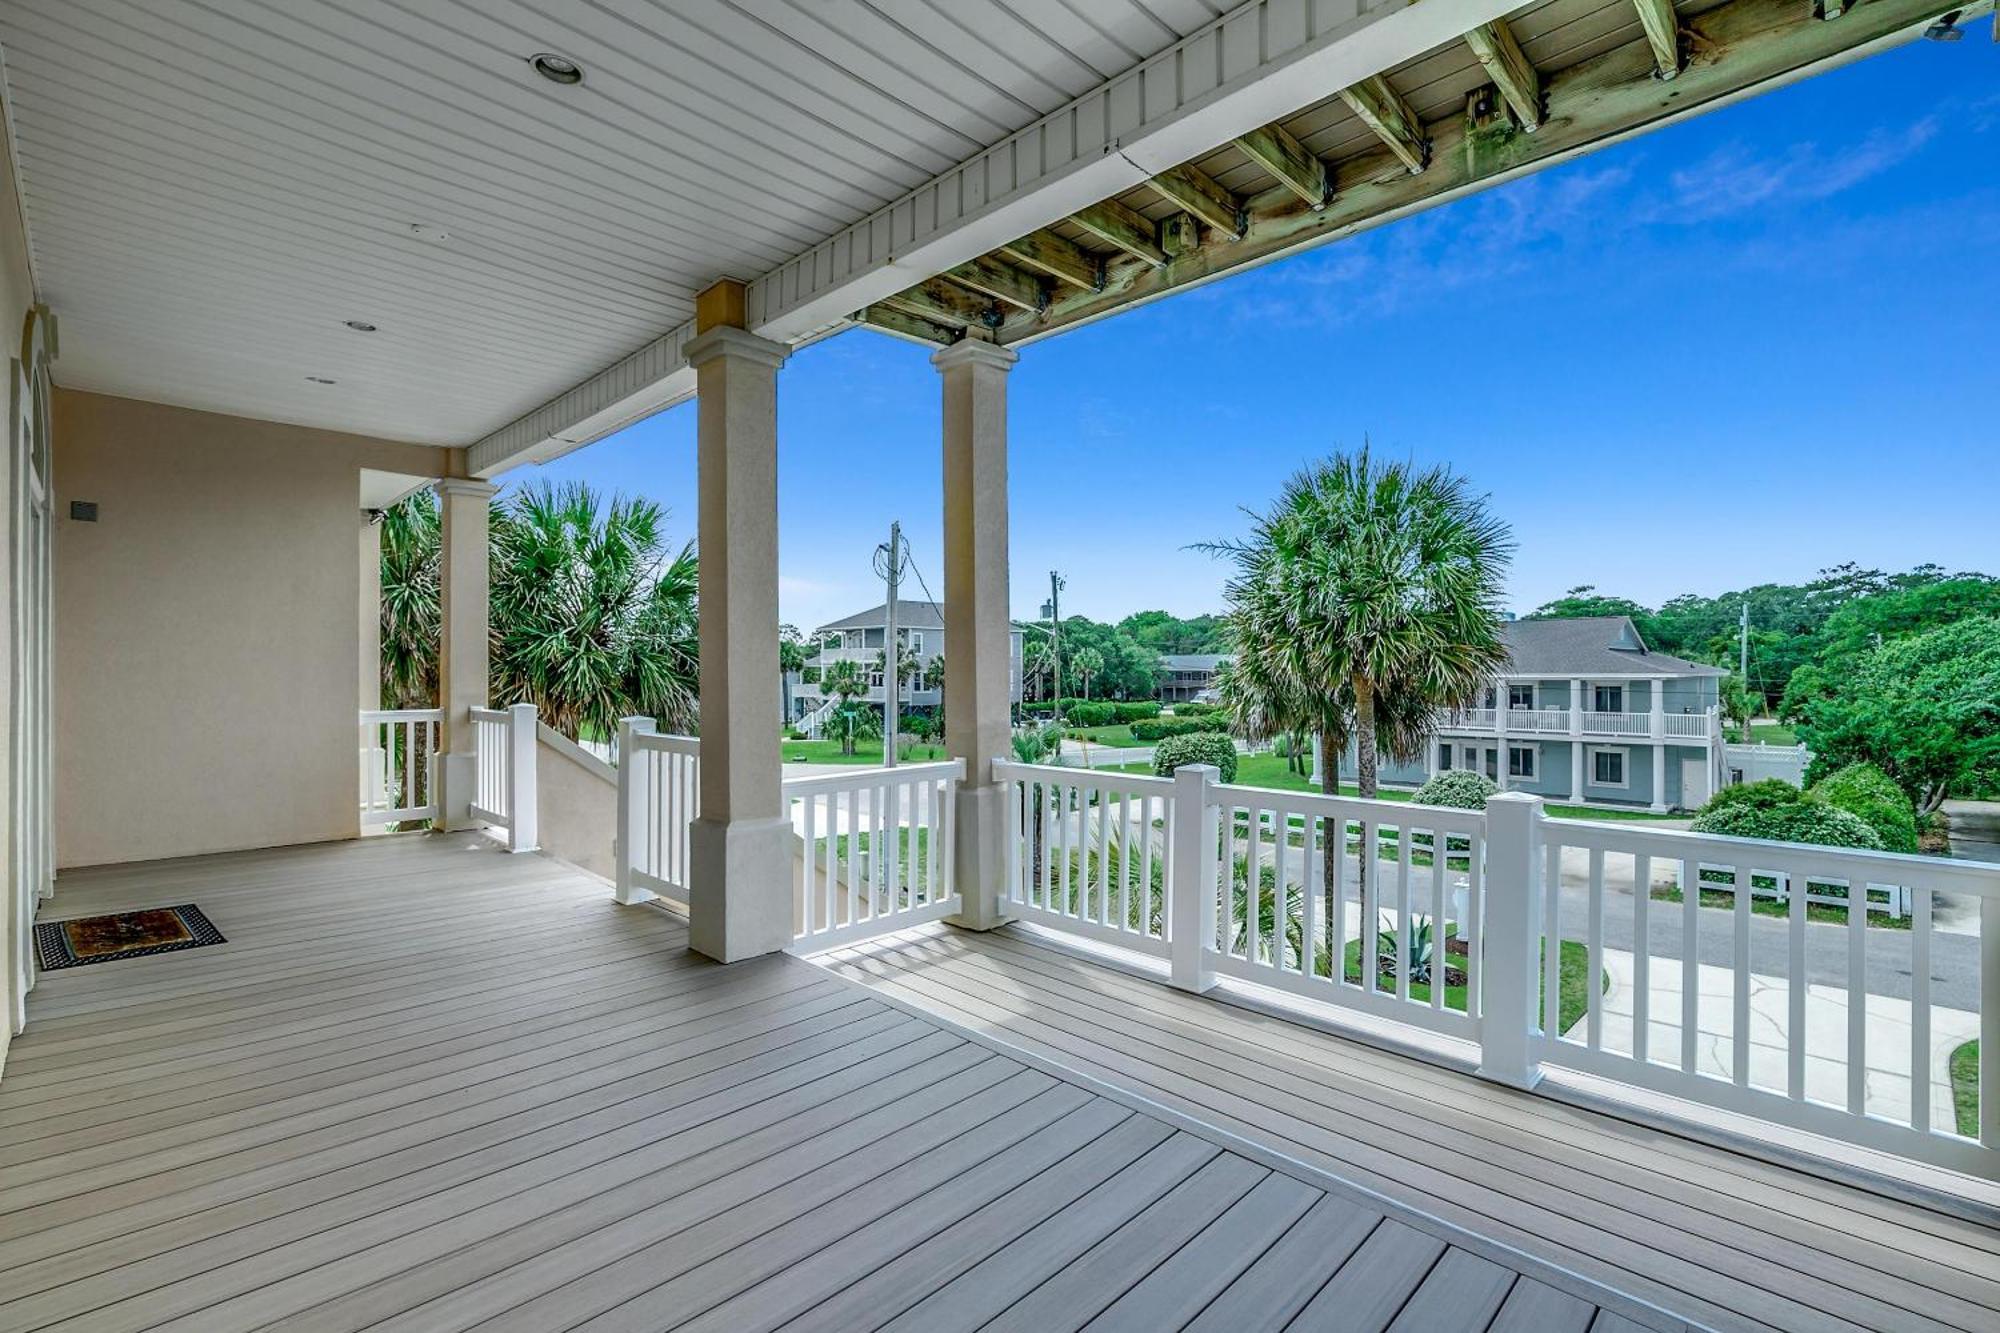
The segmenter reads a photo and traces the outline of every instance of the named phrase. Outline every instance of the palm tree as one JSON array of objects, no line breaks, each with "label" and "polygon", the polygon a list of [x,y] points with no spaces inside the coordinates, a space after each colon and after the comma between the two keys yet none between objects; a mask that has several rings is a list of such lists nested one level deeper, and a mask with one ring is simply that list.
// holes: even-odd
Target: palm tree
[{"label": "palm tree", "polygon": [[494,509],[491,528],[491,693],[496,705],[530,701],[547,724],[571,737],[611,735],[620,717],[634,712],[655,717],[668,730],[692,730],[697,712],[696,555],[691,541],[670,554],[664,537],[665,511],[651,500],[615,496],[607,503],[581,483],[543,484],[520,488]]},{"label": "palm tree", "polygon": [[[1012,734],[1011,742],[1016,761],[1023,764],[1034,765],[1058,761],[1062,738],[1062,730],[1059,724],[1052,723],[1045,725],[1032,725],[1017,730]],[[1028,802],[1031,824],[1029,836],[1031,863],[1031,883],[1040,884],[1042,875],[1043,811],[1040,785],[1023,783],[1023,798]]]},{"label": "palm tree", "polygon": [[1039,698],[1041,694],[1040,685],[1053,671],[1053,656],[1050,645],[1045,639],[1035,639],[1024,644],[1022,656],[1024,687]]},{"label": "palm tree", "polygon": [[383,512],[381,523],[381,686],[379,706],[395,709],[436,707],[439,695],[440,589],[440,517],[434,493],[423,489]]},{"label": "palm tree", "polygon": [[842,756],[851,756],[855,753],[853,729],[854,714],[857,707],[852,700],[865,694],[869,688],[868,682],[858,662],[850,658],[840,658],[825,666],[821,673],[821,693],[837,696],[841,702],[836,713],[847,725],[842,728]]},{"label": "palm tree", "polygon": [[1096,648],[1083,647],[1071,654],[1070,668],[1081,681],[1081,697],[1088,701],[1090,695],[1090,685],[1092,678],[1104,669],[1104,657]]},{"label": "palm tree", "polygon": [[[1505,662],[1498,611],[1504,572],[1514,546],[1507,529],[1450,469],[1376,463],[1365,446],[1358,454],[1337,454],[1296,474],[1245,540],[1208,545],[1237,566],[1225,592],[1237,655],[1226,681],[1237,723],[1262,729],[1311,729],[1320,734],[1323,788],[1337,791],[1338,763],[1350,738],[1355,742],[1360,795],[1377,796],[1379,752],[1413,759],[1421,750],[1436,710],[1469,702]],[[1327,830],[1327,882],[1334,882],[1343,838]],[[1368,912],[1366,884],[1370,849],[1361,858],[1361,907]]]}]

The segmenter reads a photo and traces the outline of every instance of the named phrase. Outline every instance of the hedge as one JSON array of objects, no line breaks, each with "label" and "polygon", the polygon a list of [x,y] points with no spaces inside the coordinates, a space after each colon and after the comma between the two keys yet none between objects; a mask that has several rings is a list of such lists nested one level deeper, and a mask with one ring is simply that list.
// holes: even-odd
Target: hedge
[{"label": "hedge", "polygon": [[1191,764],[1209,764],[1219,768],[1221,782],[1234,782],[1237,772],[1237,755],[1234,744],[1226,735],[1214,732],[1195,732],[1167,738],[1158,745],[1153,754],[1153,772],[1160,776],[1171,776],[1179,767]]},{"label": "hedge", "polygon": [[1468,769],[1457,769],[1439,773],[1423,784],[1411,797],[1412,803],[1417,804],[1479,811],[1484,810],[1487,798],[1499,792],[1499,786],[1479,773]]},{"label": "hedge", "polygon": [[1056,701],[1040,701],[1023,705],[1023,712],[1031,715],[1052,716],[1059,706],[1065,721],[1075,726],[1098,726],[1131,722],[1158,717],[1161,705],[1154,701],[1085,700],[1077,698],[1066,698]]},{"label": "hedge", "polygon": [[1719,804],[1713,801],[1690,823],[1691,831],[1739,837],[1881,851],[1883,843],[1874,830],[1860,818],[1820,800],[1810,800],[1793,788],[1796,798],[1788,804],[1761,805],[1742,800]]},{"label": "hedge", "polygon": [[1808,793],[1809,797],[1856,816],[1874,830],[1886,850],[1915,853],[1919,849],[1917,824],[1912,803],[1899,785],[1878,768],[1865,762],[1855,762],[1844,767],[1815,783]]},{"label": "hedge", "polygon": [[1227,722],[1222,718],[1159,718],[1133,722],[1129,728],[1135,740],[1149,743],[1173,737],[1201,733],[1227,733]]}]

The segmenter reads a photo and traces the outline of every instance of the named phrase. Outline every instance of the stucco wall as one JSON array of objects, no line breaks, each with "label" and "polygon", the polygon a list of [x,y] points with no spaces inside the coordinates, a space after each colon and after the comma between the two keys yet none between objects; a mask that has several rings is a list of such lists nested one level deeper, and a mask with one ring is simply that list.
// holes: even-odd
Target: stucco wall
[{"label": "stucco wall", "polygon": [[617,771],[545,725],[539,726],[536,765],[538,840],[543,851],[608,880],[615,878],[613,846],[616,831]]},{"label": "stucco wall", "polygon": [[[356,666],[360,651],[356,531],[362,466],[432,476],[447,470],[446,451],[73,391],[58,391],[55,406],[56,853],[60,866],[97,864],[352,837],[357,831]],[[99,504],[97,522],[71,522],[68,503],[79,498]]]}]

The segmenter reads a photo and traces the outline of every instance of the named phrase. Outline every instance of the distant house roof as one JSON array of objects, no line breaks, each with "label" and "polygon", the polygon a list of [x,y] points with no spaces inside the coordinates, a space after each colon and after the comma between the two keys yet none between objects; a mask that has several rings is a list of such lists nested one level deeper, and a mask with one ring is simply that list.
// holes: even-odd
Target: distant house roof
[{"label": "distant house roof", "polygon": [[1698,677],[1727,675],[1725,670],[1649,650],[1629,616],[1516,620],[1502,624],[1501,633],[1509,652],[1508,674],[1520,675],[1660,675]]},{"label": "distant house roof", "polygon": [[[898,626],[903,629],[942,629],[944,625],[941,603],[899,598],[897,602]],[[887,602],[885,602],[868,609],[822,625],[814,633],[886,627]]]},{"label": "distant house roof", "polygon": [[1228,654],[1163,654],[1159,660],[1165,669],[1174,671],[1213,672],[1223,663],[1229,660]]}]

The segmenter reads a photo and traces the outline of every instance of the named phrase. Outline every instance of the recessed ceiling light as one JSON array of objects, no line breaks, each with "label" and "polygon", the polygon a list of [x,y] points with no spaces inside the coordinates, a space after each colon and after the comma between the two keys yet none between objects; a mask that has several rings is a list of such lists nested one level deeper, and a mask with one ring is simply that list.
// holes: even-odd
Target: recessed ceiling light
[{"label": "recessed ceiling light", "polygon": [[550,52],[542,52],[529,57],[529,62],[534,71],[546,79],[559,85],[570,86],[580,84],[584,76],[581,66],[569,58]]},{"label": "recessed ceiling light", "polygon": [[337,381],[331,378],[314,375],[310,375],[305,377],[308,382],[321,385],[334,385]]},{"label": "recessed ceiling light", "polygon": [[348,320],[344,322],[346,327],[356,332],[371,333],[377,331],[377,325],[361,320]]}]

